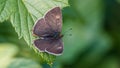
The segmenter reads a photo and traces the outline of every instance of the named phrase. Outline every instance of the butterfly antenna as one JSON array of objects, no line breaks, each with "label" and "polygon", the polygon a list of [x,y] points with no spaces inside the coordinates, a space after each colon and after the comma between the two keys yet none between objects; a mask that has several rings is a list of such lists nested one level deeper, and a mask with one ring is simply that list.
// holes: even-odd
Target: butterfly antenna
[{"label": "butterfly antenna", "polygon": [[[66,34],[67,32],[72,30],[72,28],[70,28],[62,33],[65,35],[66,35]],[[71,36],[73,34],[67,34],[67,35]]]}]

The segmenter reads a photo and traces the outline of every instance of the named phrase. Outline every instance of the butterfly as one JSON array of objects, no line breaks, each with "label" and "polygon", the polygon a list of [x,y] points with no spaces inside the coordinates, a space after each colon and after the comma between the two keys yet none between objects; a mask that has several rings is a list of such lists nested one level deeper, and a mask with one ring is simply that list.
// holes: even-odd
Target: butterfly
[{"label": "butterfly", "polygon": [[44,16],[44,17],[39,19],[36,23],[33,28],[33,34],[39,37],[39,39],[34,40],[34,46],[41,52],[46,52],[53,55],[57,56],[62,54],[63,52],[63,43],[62,39],[63,35],[61,34],[62,26],[62,13],[60,7],[54,7],[54,8],[48,11]]}]

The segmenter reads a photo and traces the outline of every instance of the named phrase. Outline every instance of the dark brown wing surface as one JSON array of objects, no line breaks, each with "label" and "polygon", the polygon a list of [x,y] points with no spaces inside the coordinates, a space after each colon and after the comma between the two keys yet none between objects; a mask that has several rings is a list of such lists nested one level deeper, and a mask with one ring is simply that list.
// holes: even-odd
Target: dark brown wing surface
[{"label": "dark brown wing surface", "polygon": [[61,55],[63,51],[63,43],[61,39],[57,40],[54,40],[54,43],[53,41],[51,47],[46,48],[46,50],[45,51],[50,54],[57,55]]},{"label": "dark brown wing surface", "polygon": [[49,35],[55,32],[61,32],[62,26],[62,15],[60,7],[56,7],[54,8],[49,11],[48,11],[44,17],[45,18],[42,18],[36,22],[36,23],[33,29],[33,34],[37,35],[38,36],[46,36],[48,34]]},{"label": "dark brown wing surface", "polygon": [[61,40],[56,40],[46,39],[48,40],[42,39],[38,39],[34,41],[34,43],[37,49],[42,52],[46,52],[50,54],[57,55],[61,55],[63,51],[63,44]]},{"label": "dark brown wing surface", "polygon": [[51,34],[52,33],[51,29],[45,21],[44,18],[41,18],[41,19],[37,21],[33,29],[33,34],[37,35],[38,36],[42,36],[47,34]]},{"label": "dark brown wing surface", "polygon": [[42,52],[45,52],[45,49],[50,46],[50,45],[52,41],[53,40],[46,40],[42,39],[38,39],[34,41],[34,43],[37,49]]},{"label": "dark brown wing surface", "polygon": [[44,18],[45,18],[46,23],[48,23],[48,24],[52,29],[52,30],[57,32],[61,32],[62,26],[62,13],[60,7],[56,7],[47,12]]}]

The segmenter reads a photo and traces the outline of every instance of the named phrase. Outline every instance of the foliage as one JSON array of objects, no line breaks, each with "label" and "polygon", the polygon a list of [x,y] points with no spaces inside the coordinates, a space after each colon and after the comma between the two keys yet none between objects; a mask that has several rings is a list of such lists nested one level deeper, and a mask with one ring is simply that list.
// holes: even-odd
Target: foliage
[{"label": "foliage", "polygon": [[[6,47],[2,47],[4,46],[0,45],[0,48],[7,52],[8,47],[11,50],[7,53],[9,58],[9,59],[6,58],[10,64],[5,63],[7,64],[5,65],[11,68],[17,67],[18,68],[24,66],[22,63],[24,62],[26,64],[26,68],[33,65],[34,67],[39,66],[37,67],[49,68],[49,66],[44,62],[49,62],[49,64],[53,63],[52,68],[119,68],[120,48],[120,18],[120,0],[69,0],[69,2],[66,0],[0,0],[0,21],[3,22],[4,20],[4,23],[0,23],[0,44],[8,42],[13,43],[12,46],[8,44],[4,44],[8,46]],[[64,52],[62,56],[56,57],[56,61],[54,63],[53,61],[55,57],[46,53],[44,53],[36,54],[33,50],[26,46],[27,45],[28,45],[34,49],[34,48],[31,44],[34,38],[31,33],[33,32],[31,30],[36,20],[42,17],[45,13],[47,11],[52,8],[56,6],[56,5],[61,7],[62,8],[63,20],[63,25],[62,34],[64,34],[63,40],[64,44]],[[24,38],[27,43],[28,44],[25,43],[23,39],[18,40],[17,36],[14,31],[14,28],[17,33],[19,37],[20,38]],[[1,51],[0,51],[0,55],[5,53]],[[4,59],[6,57],[1,57],[0,59]],[[12,23],[13,27],[11,27],[10,23]],[[73,29],[69,31],[68,31],[71,27]],[[18,66],[13,64],[18,63]],[[71,6],[68,6],[68,2],[69,4]],[[11,49],[14,48],[15,50]],[[4,10],[3,8],[4,5]],[[2,55],[5,56],[7,55]]]}]

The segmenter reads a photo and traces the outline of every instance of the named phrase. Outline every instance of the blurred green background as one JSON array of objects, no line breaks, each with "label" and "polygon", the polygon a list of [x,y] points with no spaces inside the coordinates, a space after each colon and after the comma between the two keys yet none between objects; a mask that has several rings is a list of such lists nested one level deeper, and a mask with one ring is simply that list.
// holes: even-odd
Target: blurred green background
[{"label": "blurred green background", "polygon": [[[63,17],[63,32],[61,33],[65,34],[63,38],[64,44],[64,52],[62,56],[57,57],[51,68],[120,68],[120,0],[69,0],[69,2],[70,6],[62,9]],[[49,68],[51,67],[40,59],[41,57],[36,54],[32,48],[28,47],[24,40],[22,39],[18,39],[18,37],[9,21],[5,21],[4,23],[0,23],[0,68]],[[65,33],[64,32],[68,30],[71,28],[73,29],[69,31]],[[70,33],[71,35],[71,36],[69,35]]]}]

